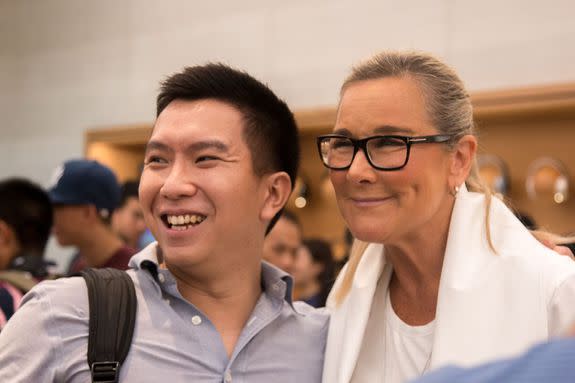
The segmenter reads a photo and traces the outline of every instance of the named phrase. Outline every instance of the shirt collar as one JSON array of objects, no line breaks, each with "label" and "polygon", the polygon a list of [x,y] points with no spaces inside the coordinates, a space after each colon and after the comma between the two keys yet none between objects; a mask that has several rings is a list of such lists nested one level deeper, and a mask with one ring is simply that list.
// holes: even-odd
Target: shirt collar
[{"label": "shirt collar", "polygon": [[[266,294],[276,299],[284,300],[289,304],[291,308],[295,310],[292,299],[293,289],[293,278],[288,274],[282,270],[262,260],[262,288]],[[156,281],[158,280],[158,269],[157,242],[153,242],[132,257],[129,262],[129,268],[147,270],[153,276]]]},{"label": "shirt collar", "polygon": [[293,292],[293,278],[288,274],[282,270],[262,260],[262,284],[265,292],[275,298],[284,300],[293,308],[292,296]]}]

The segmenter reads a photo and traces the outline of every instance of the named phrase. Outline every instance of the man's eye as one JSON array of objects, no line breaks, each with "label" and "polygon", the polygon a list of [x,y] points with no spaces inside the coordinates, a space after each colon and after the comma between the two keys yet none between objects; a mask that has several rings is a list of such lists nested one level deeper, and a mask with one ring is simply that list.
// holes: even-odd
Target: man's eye
[{"label": "man's eye", "polygon": [[196,161],[197,162],[202,162],[218,160],[220,158],[213,156],[205,155],[203,156],[199,156]]},{"label": "man's eye", "polygon": [[282,253],[286,250],[284,246],[280,245],[276,245],[278,246],[274,246],[273,248],[276,253]]},{"label": "man's eye", "polygon": [[165,163],[166,161],[162,157],[156,156],[149,156],[147,160],[145,162],[146,164],[150,164]]}]

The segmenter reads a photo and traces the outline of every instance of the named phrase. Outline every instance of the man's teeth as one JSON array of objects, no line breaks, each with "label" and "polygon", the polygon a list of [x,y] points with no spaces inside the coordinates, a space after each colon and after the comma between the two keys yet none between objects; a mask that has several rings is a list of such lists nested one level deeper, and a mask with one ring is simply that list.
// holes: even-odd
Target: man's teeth
[{"label": "man's teeth", "polygon": [[[167,218],[168,223],[173,227],[176,226],[189,225],[189,224],[193,225],[201,223],[206,217],[199,215],[194,215],[196,214],[191,215],[168,215]],[[184,226],[182,229],[186,228]]]}]

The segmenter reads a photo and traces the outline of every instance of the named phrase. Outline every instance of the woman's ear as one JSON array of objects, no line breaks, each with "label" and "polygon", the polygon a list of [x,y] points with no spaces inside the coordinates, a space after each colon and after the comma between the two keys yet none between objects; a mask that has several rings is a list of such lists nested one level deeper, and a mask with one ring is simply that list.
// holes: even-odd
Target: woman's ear
[{"label": "woman's ear", "polygon": [[264,182],[263,199],[263,203],[260,215],[260,218],[264,221],[270,221],[275,215],[278,212],[284,207],[287,202],[292,190],[292,184],[289,175],[285,172],[277,172],[266,176]]},{"label": "woman's ear", "polygon": [[456,187],[463,184],[467,178],[470,172],[476,157],[477,147],[477,140],[475,136],[471,135],[465,135],[457,142],[453,151],[450,171],[449,184],[450,191]]}]

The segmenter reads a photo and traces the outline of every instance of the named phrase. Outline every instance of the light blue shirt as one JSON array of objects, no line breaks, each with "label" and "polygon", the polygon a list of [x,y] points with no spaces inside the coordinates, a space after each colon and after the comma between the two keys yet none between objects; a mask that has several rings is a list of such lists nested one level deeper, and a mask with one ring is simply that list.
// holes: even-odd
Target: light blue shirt
[{"label": "light blue shirt", "polygon": [[[157,268],[155,245],[151,245],[131,258],[129,275],[134,279],[138,301],[137,319],[131,349],[121,369],[120,382],[235,382],[239,383],[278,382],[317,383],[321,381],[328,315],[301,302],[291,303],[292,279],[280,270],[266,263],[262,265],[262,293],[238,340],[232,355],[228,357],[219,333],[205,315],[180,295],[174,278],[168,270]],[[86,284],[81,277],[75,277],[40,283],[25,297],[23,305],[0,335],[0,382],[90,382],[90,373],[86,359],[89,315]]]}]

